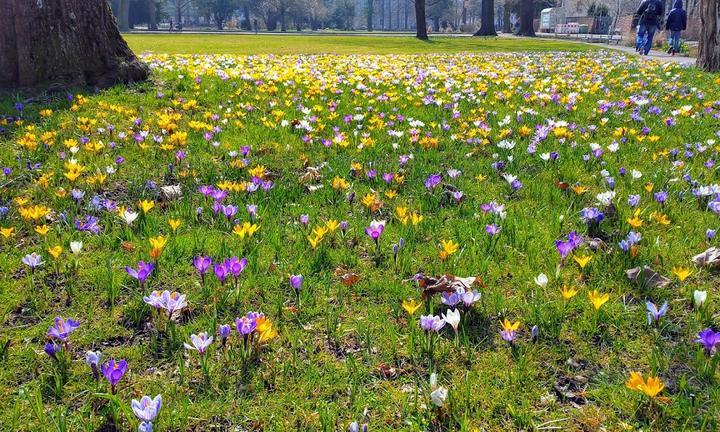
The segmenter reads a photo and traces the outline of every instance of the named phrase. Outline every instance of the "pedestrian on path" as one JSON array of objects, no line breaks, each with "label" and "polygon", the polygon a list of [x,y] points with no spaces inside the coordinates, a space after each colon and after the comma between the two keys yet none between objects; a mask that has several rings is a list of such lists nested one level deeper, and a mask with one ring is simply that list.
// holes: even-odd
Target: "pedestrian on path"
[{"label": "pedestrian on path", "polygon": [[680,52],[680,40],[681,32],[687,28],[687,14],[683,7],[682,0],[675,0],[673,7],[668,16],[666,22],[665,29],[670,31],[670,40],[668,52],[674,55]]},{"label": "pedestrian on path", "polygon": [[661,28],[664,15],[665,15],[663,2],[659,0],[643,0],[635,15],[637,17],[639,26],[638,34],[638,38],[642,38],[644,42],[644,45],[640,55],[648,55],[651,48],[653,39],[655,32]]}]

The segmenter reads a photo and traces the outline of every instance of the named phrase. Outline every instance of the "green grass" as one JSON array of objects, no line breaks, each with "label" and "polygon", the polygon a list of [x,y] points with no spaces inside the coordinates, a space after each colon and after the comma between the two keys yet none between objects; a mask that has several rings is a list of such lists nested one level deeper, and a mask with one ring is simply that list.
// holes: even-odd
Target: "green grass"
[{"label": "green grass", "polygon": [[[144,55],[154,69],[150,82],[28,104],[21,121],[0,125],[0,166],[13,169],[0,180],[1,227],[15,229],[7,238],[0,236],[0,431],[136,431],[139,423],[128,407],[139,396],[162,394],[164,403],[153,430],[343,431],[353,421],[370,424],[370,431],[571,430],[718,430],[720,414],[718,376],[694,340],[699,330],[720,327],[719,272],[693,266],[691,257],[719,241],[706,239],[706,229],[720,226],[706,199],[695,198],[685,173],[701,185],[720,183],[718,171],[706,161],[720,159],[719,136],[720,91],[716,76],[673,65],[661,66],[606,51],[587,53],[527,53],[408,56],[264,56]],[[481,299],[463,313],[457,339],[449,324],[432,338],[432,350],[418,324],[420,314],[447,312],[435,295],[410,316],[401,305],[407,299],[423,302],[414,274],[478,276]],[[242,339],[233,328],[227,351],[214,341],[207,354],[209,372],[206,378],[197,352],[183,349],[192,334],[216,329],[258,309],[266,314],[279,335],[246,358]],[[65,349],[70,360],[65,376],[43,350],[47,329],[59,315],[81,321]],[[197,255],[248,257],[238,281],[219,282],[211,269],[204,283],[191,264]],[[102,350],[102,360],[126,359],[130,368],[111,397],[106,379],[95,381],[84,359],[88,350]],[[179,291],[189,303],[173,326],[142,299],[153,290]],[[149,239],[162,234],[169,240],[144,288],[124,268],[153,259]],[[655,401],[624,387],[631,370],[659,377],[667,386]],[[235,217],[214,216],[213,201],[199,192],[200,185],[239,186],[222,201],[239,207]],[[569,256],[562,266],[555,242],[574,230],[588,239],[574,253],[592,257],[584,270]],[[640,195],[641,240],[635,256],[618,248],[631,228],[630,194]],[[652,288],[629,282],[624,270],[645,264],[671,280],[666,287]],[[153,200],[156,206],[128,226],[107,201],[139,213],[138,201]],[[442,409],[431,406],[429,382],[432,372],[450,393]],[[671,305],[658,327],[647,325],[644,301]],[[246,205],[257,204],[257,233],[243,239],[232,228],[250,221]],[[331,220],[348,222],[347,232],[327,232],[316,248],[307,239]],[[500,319],[521,322],[513,346],[500,337]],[[606,218],[593,228],[579,218],[585,207],[600,207]],[[377,247],[364,231],[373,219],[388,222]],[[74,221],[95,215],[102,230],[95,234],[78,230]],[[597,195],[610,189],[606,175],[615,178],[613,206],[597,205]],[[46,206],[51,213],[34,221],[20,213],[32,205]],[[180,184],[183,198],[163,200],[158,187]],[[690,303],[694,289],[707,290],[708,302],[698,311]],[[257,174],[273,182],[273,189],[247,192]],[[33,272],[20,261],[34,251],[46,262]],[[610,296],[598,312],[587,298],[593,289]],[[440,258],[441,242],[451,240],[460,247],[445,260]],[[306,277],[298,298],[288,283],[289,274]],[[514,193],[502,173],[515,174],[524,186]],[[427,190],[425,180],[438,172],[444,177],[436,190]],[[416,224],[402,217],[402,206],[424,217]],[[672,272],[678,266],[694,269],[683,283]],[[560,295],[563,284],[580,292],[566,303]],[[503,215],[484,211],[491,200],[504,205]],[[71,158],[84,168],[79,178],[71,180]],[[668,191],[667,204],[657,203],[652,192]],[[503,229],[492,239],[485,230],[493,222]],[[533,281],[541,271],[550,277],[545,287]],[[69,250],[72,240],[84,242],[77,256]],[[359,276],[354,285],[341,282],[347,272]],[[554,125],[543,140],[537,126]],[[47,249],[56,246],[64,248],[56,260]],[[376,194],[381,207],[362,204]],[[393,244],[406,243],[394,261]],[[531,328],[538,325],[539,340],[532,341]],[[310,216],[308,228],[299,223],[302,214]],[[36,232],[38,224],[50,227],[46,235]],[[2,108],[15,115],[12,99]],[[176,232],[170,226],[170,219],[182,221]],[[537,153],[527,153],[532,141],[537,141]],[[461,203],[450,192],[463,191]],[[394,173],[389,184],[380,176]],[[232,41],[235,35],[211,38]],[[596,145],[604,154],[590,155]]]},{"label": "green grass", "polygon": [[194,53],[215,54],[237,54],[241,55],[262,54],[407,54],[436,53],[485,52],[542,51],[558,50],[571,51],[582,51],[595,49],[587,44],[526,38],[490,38],[436,37],[424,42],[408,36],[401,37],[395,36],[380,37],[374,36],[286,35],[226,35],[170,34],[166,35],[144,34],[123,34],[125,39],[133,50],[138,53],[147,52],[171,54],[190,54]]}]

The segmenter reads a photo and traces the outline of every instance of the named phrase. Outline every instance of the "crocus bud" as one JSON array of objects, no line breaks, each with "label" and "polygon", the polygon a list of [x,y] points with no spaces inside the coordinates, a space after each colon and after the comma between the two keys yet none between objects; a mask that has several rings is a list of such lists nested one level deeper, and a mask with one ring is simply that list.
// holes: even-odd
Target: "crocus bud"
[{"label": "crocus bud", "polygon": [[695,290],[693,296],[694,302],[694,306],[698,309],[702,307],[707,298],[707,291],[705,291]]}]

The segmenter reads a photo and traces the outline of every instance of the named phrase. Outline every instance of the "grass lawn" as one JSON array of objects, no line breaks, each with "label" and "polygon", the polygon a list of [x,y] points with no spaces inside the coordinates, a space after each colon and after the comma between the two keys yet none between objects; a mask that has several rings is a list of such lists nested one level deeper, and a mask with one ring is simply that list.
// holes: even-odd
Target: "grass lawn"
[{"label": "grass lawn", "polygon": [[[0,109],[0,431],[131,431],[150,421],[154,431],[345,431],[353,422],[368,423],[370,431],[647,430],[711,431],[720,429],[719,342],[720,316],[718,254],[711,248],[705,264],[691,258],[719,243],[714,230],[720,227],[720,79],[673,64],[657,65],[610,51],[558,52],[549,48],[587,48],[561,42],[509,39],[439,39],[427,44],[410,38],[249,36],[126,36],[152,69],[151,81],[19,105],[9,96]],[[430,55],[296,55],[311,48],[319,53],[434,53]],[[131,408],[143,395],[163,397],[159,413],[148,400]],[[641,277],[629,278],[627,270],[648,267]],[[283,53],[288,55],[241,56],[237,53]],[[532,46],[542,52],[514,51]]]},{"label": "grass lawn", "polygon": [[481,52],[544,51],[556,50],[573,51],[583,51],[596,49],[591,45],[561,41],[524,38],[490,38],[436,37],[424,42],[411,37],[378,36],[292,35],[233,35],[217,34],[213,35],[177,34],[160,35],[152,34],[124,34],[123,36],[134,51],[138,53],[147,52],[170,54],[190,54],[194,53],[215,54],[237,54],[241,55],[262,54],[318,54],[322,53],[343,54],[403,54]]}]

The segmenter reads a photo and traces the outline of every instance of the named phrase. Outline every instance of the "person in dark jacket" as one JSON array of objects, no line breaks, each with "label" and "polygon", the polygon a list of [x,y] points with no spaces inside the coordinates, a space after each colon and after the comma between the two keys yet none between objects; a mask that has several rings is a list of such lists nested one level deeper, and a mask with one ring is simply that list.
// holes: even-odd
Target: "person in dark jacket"
[{"label": "person in dark jacket", "polygon": [[681,32],[687,28],[687,14],[683,7],[682,0],[675,0],[673,7],[666,20],[665,30],[670,31],[670,47],[668,52],[673,55],[680,52],[680,40]]},{"label": "person in dark jacket", "polygon": [[662,27],[661,26],[664,15],[664,3],[660,0],[643,0],[635,15],[638,19],[639,28],[638,33],[638,37],[642,37],[644,40],[644,48],[641,53],[647,56],[652,46],[652,42],[655,32]]}]

